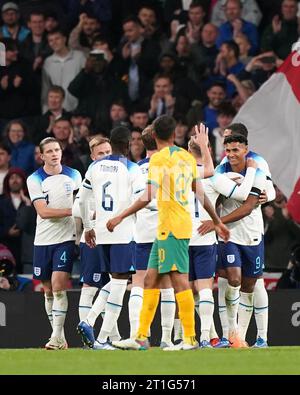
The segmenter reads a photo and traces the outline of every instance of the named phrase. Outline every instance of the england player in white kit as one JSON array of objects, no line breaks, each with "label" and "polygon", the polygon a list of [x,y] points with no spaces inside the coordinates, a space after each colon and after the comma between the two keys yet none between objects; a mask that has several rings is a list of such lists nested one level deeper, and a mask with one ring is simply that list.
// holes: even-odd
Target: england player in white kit
[{"label": "england player in white kit", "polygon": [[[227,311],[229,330],[229,339],[233,347],[242,347],[246,346],[243,328],[251,315],[253,307],[253,291],[257,277],[262,274],[264,257],[263,254],[263,243],[261,231],[261,221],[260,208],[258,207],[259,197],[262,191],[266,189],[267,177],[260,169],[257,169],[254,184],[249,196],[243,208],[240,203],[236,200],[231,198],[222,202],[222,220],[229,225],[231,232],[230,238],[228,243],[219,242],[219,250],[222,264],[226,270],[228,281],[225,294],[225,299]],[[241,135],[233,135],[225,138],[225,151],[229,161],[224,164],[219,166],[216,171],[231,177],[236,173],[234,177],[243,177],[245,174],[245,168],[247,151],[247,139]],[[237,311],[239,307],[239,328],[237,328]],[[239,288],[242,280],[241,294]],[[249,206],[249,211],[247,208],[247,203]],[[245,211],[248,215],[244,216]]]},{"label": "england player in white kit", "polygon": [[56,139],[50,137],[41,141],[40,145],[41,157],[45,164],[26,179],[31,200],[37,212],[37,224],[34,245],[34,255],[33,260],[34,278],[42,281],[45,294],[45,305],[46,311],[53,328],[53,332],[49,341],[46,345],[46,349],[62,349],[66,348],[63,330],[68,304],[66,289],[69,276],[72,270],[75,241],[75,222],[72,216],[73,194],[81,185],[81,175],[77,170],[61,165],[62,151],[60,145]]},{"label": "england player in white kit", "polygon": [[[117,127],[111,131],[111,144],[113,154],[95,162],[89,167],[89,177],[84,180],[82,193],[79,200],[85,233],[85,240],[90,247],[97,247],[101,264],[101,272],[111,273],[112,279],[104,288],[109,292],[105,305],[105,316],[96,344],[94,338],[93,327],[98,316],[103,309],[103,295],[99,295],[85,321],[79,322],[78,329],[84,342],[90,347],[101,350],[115,350],[107,341],[112,329],[117,321],[123,305],[123,299],[126,289],[129,276],[136,271],[133,256],[133,236],[135,220],[134,216],[128,217],[114,234],[107,231],[106,224],[108,220],[128,207],[139,195],[145,188],[143,177],[139,166],[126,158],[129,149],[130,131],[124,127]],[[95,231],[91,226],[87,204],[86,203],[92,195],[96,204],[96,218]]]},{"label": "england player in white kit", "polygon": [[[193,225],[193,234],[189,244],[190,264],[190,271],[189,276],[195,296],[195,306],[198,306],[198,311],[201,322],[201,328],[200,347],[205,348],[211,348],[210,339],[216,340],[212,344],[217,348],[229,347],[229,341],[225,339],[218,340],[213,323],[214,301],[212,293],[213,283],[213,277],[216,270],[217,250],[217,242],[215,232],[210,232],[202,236],[199,234],[198,229],[202,222],[210,219],[209,215],[195,197],[194,193],[191,193],[190,203]],[[255,177],[256,169],[256,165],[253,160],[249,160],[245,177],[243,181],[239,186],[223,174],[216,173],[214,176],[202,180],[202,184],[205,192],[214,207],[220,194],[227,198],[231,197],[242,202],[246,200],[252,188]],[[197,144],[192,140],[189,141],[189,152],[195,157],[198,166],[202,167],[202,153]]]},{"label": "england player in white kit", "polygon": [[[80,321],[84,320],[92,306],[94,297],[99,289],[100,289],[110,281],[108,273],[101,274],[101,269],[97,250],[91,248],[86,245],[84,235],[82,231],[82,222],[79,204],[80,193],[83,186],[81,185],[80,189],[75,199],[73,207],[73,215],[76,221],[78,219],[79,235],[81,232],[80,245],[80,281],[83,285],[81,291],[79,303],[79,315]],[[111,147],[108,139],[103,137],[94,137],[89,143],[91,153],[90,154],[92,161],[97,160],[111,154]],[[93,208],[91,199],[91,219],[93,216],[96,205],[93,201]],[[86,177],[89,177],[87,173]]]},{"label": "england player in white kit", "polygon": [[[264,281],[261,275],[257,280],[254,289],[254,312],[257,328],[257,340],[253,347],[262,348],[267,347],[268,314],[268,295],[264,285]],[[258,165],[258,168],[262,170],[267,176],[266,190],[261,195],[259,201],[260,205],[275,200],[275,191],[270,170],[268,164],[265,159],[258,154],[252,151],[248,151],[247,158],[253,158]],[[234,134],[241,134],[248,138],[248,131],[245,125],[240,123],[236,123],[229,126],[224,132],[224,137]],[[222,301],[221,305],[225,305],[225,290],[227,286],[227,280],[224,273],[224,277],[219,277],[219,297]],[[227,318],[223,307],[220,311],[220,315],[222,326],[228,327]],[[229,161],[226,156],[222,161],[221,165]],[[264,235],[264,229],[263,222],[261,222],[262,226],[261,231]]]}]

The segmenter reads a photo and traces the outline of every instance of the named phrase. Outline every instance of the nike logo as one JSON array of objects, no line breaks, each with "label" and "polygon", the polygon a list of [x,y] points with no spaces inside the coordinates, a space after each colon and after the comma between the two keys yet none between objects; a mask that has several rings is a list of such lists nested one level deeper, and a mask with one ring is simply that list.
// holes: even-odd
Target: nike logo
[{"label": "nike logo", "polygon": [[65,265],[59,265],[56,267],[61,268],[67,266]]},{"label": "nike logo", "polygon": [[47,192],[48,194],[49,190],[45,191],[42,191],[42,193],[46,194]]}]

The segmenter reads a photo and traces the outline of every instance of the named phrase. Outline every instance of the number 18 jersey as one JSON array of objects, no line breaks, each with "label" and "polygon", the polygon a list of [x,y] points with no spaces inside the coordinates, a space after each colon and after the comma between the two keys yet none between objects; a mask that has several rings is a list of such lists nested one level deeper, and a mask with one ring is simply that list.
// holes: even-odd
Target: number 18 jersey
[{"label": "number 18 jersey", "polygon": [[140,169],[138,165],[119,155],[109,155],[104,158],[94,162],[90,165],[83,184],[84,187],[92,190],[94,196],[96,212],[96,222],[95,231],[97,244],[127,244],[133,240],[135,216],[128,217],[111,232],[107,230],[106,225],[107,221],[127,209],[145,188],[145,183]]}]

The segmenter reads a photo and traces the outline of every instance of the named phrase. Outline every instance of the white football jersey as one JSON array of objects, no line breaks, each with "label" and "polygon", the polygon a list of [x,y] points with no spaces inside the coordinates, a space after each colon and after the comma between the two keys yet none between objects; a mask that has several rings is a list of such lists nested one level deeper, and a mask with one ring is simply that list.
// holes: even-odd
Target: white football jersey
[{"label": "white football jersey", "polygon": [[115,228],[113,232],[109,232],[106,227],[107,221],[116,216],[129,207],[145,188],[144,178],[138,165],[119,155],[110,155],[92,163],[89,168],[88,174],[83,183],[84,188],[92,190],[96,207],[96,223],[95,227],[96,239],[97,244],[123,244],[131,242],[133,239],[135,216],[133,215],[125,219]]},{"label": "white football jersey", "polygon": [[[263,220],[260,205],[258,207],[252,210],[251,214],[245,217],[240,220],[226,225],[230,231],[230,236],[229,241],[233,242],[240,245],[258,245],[262,239],[262,224]],[[266,188],[267,176],[258,168],[256,172],[252,190],[251,190],[250,194],[257,196],[259,196],[260,192]],[[221,217],[229,214],[237,208],[241,206],[243,202],[230,198],[222,201],[221,212]],[[231,178],[233,177],[243,179],[243,174],[236,173],[232,172],[229,162],[227,162],[218,166],[217,171],[225,174]]]},{"label": "white football jersey", "polygon": [[[156,237],[157,232],[158,218],[158,212],[156,199],[153,199],[147,207],[137,212],[136,217],[135,229],[134,234],[134,240],[138,243],[153,243]],[[138,163],[142,173],[145,186],[148,179],[148,170],[150,158],[146,158]]]},{"label": "white football jersey", "polygon": [[[27,180],[27,185],[32,203],[37,200],[41,199],[45,200],[49,208],[62,209],[72,208],[73,202],[73,192],[79,189],[81,182],[81,174],[76,170],[66,166],[62,166],[62,170],[60,174],[56,175],[50,175],[46,173],[42,167],[29,176]],[[75,224],[73,216],[69,216],[62,218],[57,218],[43,219],[37,214],[37,224],[34,245],[49,245],[61,243],[66,241],[75,240]]]},{"label": "white football jersey", "polygon": [[[224,174],[217,172],[212,177],[201,180],[202,185],[205,193],[214,207],[216,206],[216,202],[219,196],[222,195],[227,198],[231,197],[242,202],[246,200],[252,188],[255,177],[256,171],[254,168],[249,167],[247,169],[244,181],[239,185]],[[211,232],[203,236],[199,234],[197,230],[201,224],[201,221],[207,220],[211,220],[211,218],[200,202],[196,198],[195,194],[192,192],[190,196],[190,203],[193,226],[193,233],[190,242],[190,246],[209,245],[216,243],[216,237],[215,232]]]}]

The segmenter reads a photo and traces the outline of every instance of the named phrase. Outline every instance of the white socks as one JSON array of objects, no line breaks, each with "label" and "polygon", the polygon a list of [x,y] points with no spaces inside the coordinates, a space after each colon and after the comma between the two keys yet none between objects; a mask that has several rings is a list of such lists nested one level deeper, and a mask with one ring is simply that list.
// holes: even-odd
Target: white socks
[{"label": "white socks", "polygon": [[98,296],[95,301],[85,320],[89,325],[94,326],[96,320],[101,313],[101,312],[105,310],[105,306],[108,298],[110,294],[111,285],[111,281],[105,285],[99,292]]},{"label": "white socks", "polygon": [[98,339],[100,343],[105,343],[113,328],[116,324],[120,314],[123,304],[123,300],[127,285],[128,279],[116,279],[112,278],[110,282],[111,283],[110,290],[110,294],[109,294],[105,308],[105,314],[102,326],[99,334]]},{"label": "white socks", "polygon": [[66,291],[57,291],[52,293],[54,298],[53,301],[52,315],[53,313],[53,331],[51,337],[57,337],[62,338],[64,337],[63,333],[63,329],[66,315],[68,307],[68,302],[67,295]]},{"label": "white socks", "polygon": [[216,331],[214,323],[214,319],[212,319],[212,321],[210,331],[210,340],[213,339],[219,338],[219,336],[217,332]]},{"label": "white socks", "polygon": [[250,293],[240,292],[240,298],[238,310],[238,331],[239,335],[242,340],[245,340],[247,331],[251,318],[253,311],[253,298],[254,294]]},{"label": "white socks", "polygon": [[135,339],[136,337],[139,325],[140,313],[142,308],[143,302],[143,292],[144,292],[143,288],[139,287],[132,287],[128,304],[129,315],[130,329],[130,338]]},{"label": "white socks", "polygon": [[183,329],[181,325],[181,320],[179,318],[175,318],[174,321],[174,343],[177,340],[183,340]]},{"label": "white socks", "polygon": [[45,302],[45,309],[52,329],[53,325],[53,313],[52,315],[53,301],[54,300],[53,296],[47,296],[45,292],[44,294]]},{"label": "white socks", "polygon": [[204,341],[205,340],[209,342],[210,340],[210,331],[213,320],[214,305],[214,301],[213,297],[212,290],[208,288],[204,289],[202,289],[199,293],[200,302],[199,305],[199,312],[201,324],[201,334],[200,341]]},{"label": "white socks", "polygon": [[172,331],[174,324],[176,305],[174,290],[175,289],[171,288],[166,289],[160,289],[161,297],[161,317],[162,335],[161,342],[171,343],[171,337]]},{"label": "white socks", "polygon": [[235,332],[237,329],[237,316],[239,303],[240,295],[240,286],[236,287],[234,287],[228,284],[225,293],[225,299],[227,310],[228,321],[229,327],[229,333],[231,332]]},{"label": "white socks", "polygon": [[227,314],[227,310],[225,298],[225,292],[228,284],[228,280],[222,277],[218,277],[218,295],[219,315],[222,328],[222,337],[228,339],[229,333],[229,327]]},{"label": "white socks", "polygon": [[92,307],[94,297],[98,290],[98,288],[96,287],[82,287],[81,292],[79,303],[79,315],[80,321],[84,321],[87,316],[89,312]]},{"label": "white socks", "polygon": [[254,310],[257,329],[257,337],[261,337],[263,340],[267,341],[268,319],[268,295],[264,285],[264,280],[262,278],[257,280],[254,290]]}]

